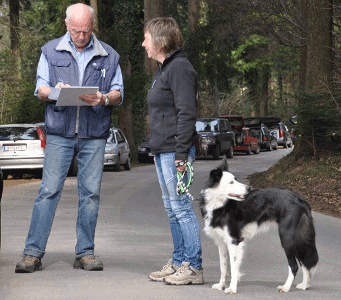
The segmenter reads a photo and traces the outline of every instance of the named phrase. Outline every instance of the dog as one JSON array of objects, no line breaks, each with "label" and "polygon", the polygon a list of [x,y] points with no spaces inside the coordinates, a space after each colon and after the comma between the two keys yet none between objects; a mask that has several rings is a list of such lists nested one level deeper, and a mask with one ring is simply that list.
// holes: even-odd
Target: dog
[{"label": "dog", "polygon": [[[315,232],[310,204],[299,196],[288,190],[274,188],[254,189],[237,181],[230,172],[225,158],[221,166],[211,171],[209,179],[201,193],[200,206],[202,215],[205,220],[205,233],[213,239],[217,245],[219,250],[221,277],[219,283],[213,285],[212,290],[225,290],[225,294],[237,294],[237,284],[240,278],[240,267],[243,255],[243,248],[247,239],[252,237],[258,232],[263,231],[272,223],[277,223],[280,240],[288,260],[289,274],[284,285],[276,287],[279,292],[289,292],[298,270],[298,263],[303,267],[303,282],[297,285],[297,289],[306,290],[310,287],[311,278],[310,270],[315,267],[318,261],[318,255],[315,240]],[[227,287],[228,267],[228,254],[231,268],[231,279],[229,287]]]}]

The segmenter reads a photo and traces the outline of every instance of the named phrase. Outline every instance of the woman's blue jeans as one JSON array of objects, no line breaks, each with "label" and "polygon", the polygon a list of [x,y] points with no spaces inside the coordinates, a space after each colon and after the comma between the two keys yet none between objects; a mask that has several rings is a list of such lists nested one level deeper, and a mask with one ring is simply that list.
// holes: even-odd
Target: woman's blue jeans
[{"label": "woman's blue jeans", "polygon": [[79,197],[78,214],[76,227],[77,243],[75,249],[77,258],[90,254],[94,254],[94,238],[97,221],[100,197],[100,189],[104,165],[105,139],[79,139],[77,136],[73,138],[66,138],[54,135],[48,135],[45,153],[42,184],[41,184],[38,196],[35,202],[32,215],[31,223],[25,245],[24,255],[31,255],[40,258],[44,256],[47,242],[50,233],[55,212],[74,153],[75,149],[78,153],[77,157],[78,161],[78,193]]},{"label": "woman's blue jeans", "polygon": [[[172,237],[173,239],[174,249],[172,258],[175,265],[180,266],[182,262],[190,262],[193,267],[197,269],[202,269],[202,261],[201,257],[202,251],[201,245],[200,230],[199,224],[193,208],[192,202],[186,194],[180,195],[176,195],[177,175],[177,171],[175,167],[175,153],[164,153],[155,155],[155,161],[158,178],[161,188],[164,206],[168,215]],[[193,146],[190,151],[188,158],[188,161],[192,163],[195,155],[195,147]]]}]

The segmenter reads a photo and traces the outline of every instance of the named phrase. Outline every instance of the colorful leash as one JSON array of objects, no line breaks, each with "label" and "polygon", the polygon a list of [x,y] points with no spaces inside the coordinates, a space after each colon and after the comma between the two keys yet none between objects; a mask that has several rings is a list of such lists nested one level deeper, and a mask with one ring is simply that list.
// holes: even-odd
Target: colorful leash
[{"label": "colorful leash", "polygon": [[[186,168],[184,172],[177,172],[177,187],[176,191],[177,195],[179,195],[186,194],[193,202],[194,200],[194,198],[189,191],[189,188],[193,181],[194,175],[194,173],[192,165],[188,162],[186,164]],[[189,172],[189,179],[187,185],[184,182],[184,177],[186,172]]]}]

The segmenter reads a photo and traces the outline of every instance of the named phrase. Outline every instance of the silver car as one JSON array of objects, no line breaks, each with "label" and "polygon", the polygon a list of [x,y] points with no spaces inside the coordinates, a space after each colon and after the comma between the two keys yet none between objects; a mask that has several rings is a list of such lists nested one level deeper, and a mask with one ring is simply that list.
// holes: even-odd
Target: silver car
[{"label": "silver car", "polygon": [[25,172],[34,170],[33,171],[41,177],[45,152],[45,148],[46,140],[44,127],[36,124],[8,124],[6,125],[0,125],[0,165],[5,180],[9,173],[20,178]]},{"label": "silver car", "polygon": [[110,128],[110,135],[107,140],[105,150],[105,155],[104,166],[113,166],[116,171],[120,171],[120,166],[123,165],[125,170],[131,170],[131,155],[129,145],[127,140],[125,136],[121,130],[117,128]]}]

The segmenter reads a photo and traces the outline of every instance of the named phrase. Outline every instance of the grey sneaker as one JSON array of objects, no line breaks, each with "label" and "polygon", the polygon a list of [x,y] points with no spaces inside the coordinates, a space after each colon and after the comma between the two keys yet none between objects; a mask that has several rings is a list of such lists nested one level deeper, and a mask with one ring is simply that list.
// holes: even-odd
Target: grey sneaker
[{"label": "grey sneaker", "polygon": [[99,271],[103,270],[103,266],[102,262],[93,255],[86,255],[80,258],[76,258],[73,267],[75,269],[83,269],[89,271]]},{"label": "grey sneaker", "polygon": [[25,255],[20,262],[18,262],[15,269],[15,273],[33,273],[34,271],[38,271],[42,270],[42,267],[41,258],[39,258],[29,255]]},{"label": "grey sneaker", "polygon": [[172,259],[170,259],[167,264],[163,267],[161,271],[159,271],[153,272],[148,275],[148,278],[154,281],[157,281],[162,282],[165,277],[175,273],[178,268],[176,265],[172,264]]},{"label": "grey sneaker", "polygon": [[190,262],[183,262],[180,268],[173,274],[164,278],[164,282],[167,284],[172,285],[187,285],[191,284],[196,285],[200,285],[204,283],[203,274],[203,270],[198,270],[193,267],[190,266]]}]

